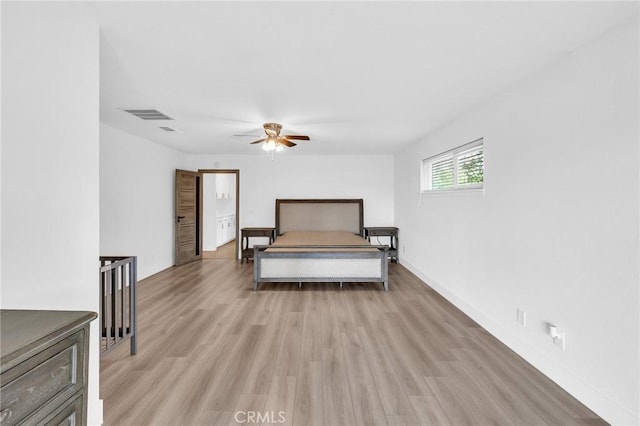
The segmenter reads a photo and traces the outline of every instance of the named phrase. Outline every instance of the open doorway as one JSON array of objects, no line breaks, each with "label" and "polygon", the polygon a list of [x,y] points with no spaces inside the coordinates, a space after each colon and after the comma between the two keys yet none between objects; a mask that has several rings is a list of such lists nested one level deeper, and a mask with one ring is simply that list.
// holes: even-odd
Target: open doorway
[{"label": "open doorway", "polygon": [[203,199],[202,203],[203,209],[203,248],[202,259],[238,259],[239,245],[239,170],[223,169],[199,169],[203,177]]}]

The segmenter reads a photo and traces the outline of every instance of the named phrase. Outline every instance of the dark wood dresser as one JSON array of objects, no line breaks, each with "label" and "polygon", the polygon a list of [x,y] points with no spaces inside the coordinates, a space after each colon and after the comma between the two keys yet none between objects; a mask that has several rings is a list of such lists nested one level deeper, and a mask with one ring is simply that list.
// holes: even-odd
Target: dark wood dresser
[{"label": "dark wood dresser", "polygon": [[86,425],[88,359],[89,355],[89,322],[98,316],[92,312],[25,310],[0,310],[0,346],[1,358],[0,383],[0,425]]}]

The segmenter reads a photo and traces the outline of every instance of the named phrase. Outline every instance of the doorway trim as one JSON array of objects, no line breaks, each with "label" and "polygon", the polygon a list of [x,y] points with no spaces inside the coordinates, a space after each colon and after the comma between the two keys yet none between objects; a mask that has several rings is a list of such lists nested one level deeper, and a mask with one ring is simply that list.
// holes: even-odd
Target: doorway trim
[{"label": "doorway trim", "polygon": [[236,192],[235,197],[235,214],[236,212],[235,229],[236,240],[235,249],[235,260],[239,260],[240,238],[240,219],[239,221],[240,213],[240,169],[198,169],[198,173],[205,174],[235,174],[235,188]]}]

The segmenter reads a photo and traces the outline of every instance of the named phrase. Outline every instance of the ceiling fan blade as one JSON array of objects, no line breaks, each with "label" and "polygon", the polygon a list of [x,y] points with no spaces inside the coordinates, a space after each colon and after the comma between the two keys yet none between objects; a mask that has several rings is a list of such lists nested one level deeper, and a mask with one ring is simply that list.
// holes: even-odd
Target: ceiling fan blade
[{"label": "ceiling fan blade", "polygon": [[310,140],[309,136],[303,135],[283,135],[282,137],[292,140]]},{"label": "ceiling fan blade", "polygon": [[250,143],[251,144],[255,144],[263,142],[267,139],[265,138],[261,139],[260,139]]},{"label": "ceiling fan blade", "polygon": [[298,145],[290,141],[283,137],[279,137],[278,140],[278,142],[288,147],[292,147]]}]

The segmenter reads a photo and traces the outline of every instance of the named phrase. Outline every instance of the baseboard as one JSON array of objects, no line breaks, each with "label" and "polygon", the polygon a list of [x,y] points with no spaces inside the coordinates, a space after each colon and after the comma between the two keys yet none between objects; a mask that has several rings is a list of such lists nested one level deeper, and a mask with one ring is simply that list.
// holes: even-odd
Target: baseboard
[{"label": "baseboard", "polygon": [[153,277],[175,267],[175,265],[171,265],[169,266],[164,268],[158,271],[146,276],[140,278],[139,276],[138,280],[138,283],[141,284],[142,282],[143,281]]},{"label": "baseboard", "polygon": [[97,404],[93,405],[91,412],[91,418],[87,418],[87,424],[93,426],[98,426],[102,425],[104,417],[103,412],[103,400],[99,399]]},{"label": "baseboard", "polygon": [[628,411],[578,376],[562,368],[527,342],[455,294],[448,290],[446,286],[434,280],[410,262],[401,258],[399,263],[419,278],[430,287],[475,321],[495,337],[549,378],[605,420],[613,425],[640,425],[640,418]]}]

